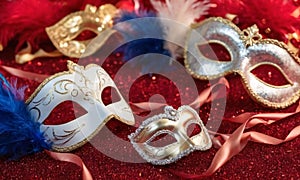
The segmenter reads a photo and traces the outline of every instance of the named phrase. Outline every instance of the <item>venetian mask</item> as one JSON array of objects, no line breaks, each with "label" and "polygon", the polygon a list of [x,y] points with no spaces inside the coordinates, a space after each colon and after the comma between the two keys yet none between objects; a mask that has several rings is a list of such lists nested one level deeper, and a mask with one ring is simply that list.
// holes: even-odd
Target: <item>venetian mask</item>
[{"label": "venetian mask", "polygon": [[[53,26],[46,28],[46,32],[54,45],[60,52],[69,57],[74,57],[79,58],[83,56],[88,56],[94,53],[101,47],[102,47],[111,35],[117,31],[110,28],[113,26],[113,19],[117,12],[117,8],[110,4],[106,4],[101,6],[97,9],[95,6],[87,5],[84,11],[80,11],[72,13],[65,17]],[[85,30],[94,32],[98,38],[102,38],[101,44],[96,45],[99,47],[91,47],[87,49],[88,45],[92,40],[94,38],[80,41],[75,39]]]},{"label": "venetian mask", "polygon": [[[242,31],[235,25],[231,21],[220,18],[209,18],[201,23],[193,25],[189,34],[186,45],[185,60],[185,64],[189,72],[195,77],[201,79],[212,79],[235,72],[241,75],[244,85],[252,97],[259,102],[266,106],[274,108],[284,108],[294,103],[299,99],[300,93],[300,68],[299,59],[289,50],[285,44],[273,39],[263,39],[255,25]],[[281,86],[272,85],[260,79],[251,72],[254,69],[262,65],[267,65],[272,66],[279,70],[289,83]],[[229,52],[231,61],[220,61],[206,57],[198,48],[201,44],[215,43],[221,45]]]},{"label": "venetian mask", "polygon": [[[93,137],[111,118],[115,118],[129,125],[134,125],[134,116],[129,106],[120,93],[113,81],[103,68],[97,65],[93,64],[83,67],[69,61],[68,62],[69,71],[56,74],[45,80],[27,101],[29,111],[37,122],[41,123],[41,132],[43,132],[46,139],[54,144],[52,146],[54,150],[63,152],[75,149],[87,142],[87,140]],[[44,122],[54,108],[66,101],[71,101],[78,104],[87,111],[87,113],[67,123],[56,125],[45,125]],[[115,89],[119,97],[120,101],[105,105],[104,104],[101,97],[103,91],[107,86]]]},{"label": "venetian mask", "polygon": [[[142,125],[136,130],[136,132],[130,135],[129,138],[131,142],[137,151],[144,159],[153,164],[160,165],[168,164],[173,162],[177,160],[195,150],[199,150],[204,151],[211,148],[212,144],[211,140],[205,127],[203,123],[195,110],[188,106],[183,106],[176,110],[169,106],[165,106],[165,113],[154,116],[151,118],[144,121]],[[170,144],[162,147],[156,147],[151,145],[151,141],[160,136],[164,134],[170,135],[177,140],[175,142]],[[201,128],[201,132],[191,137],[190,138],[187,132],[188,127],[193,124],[199,125]]]}]

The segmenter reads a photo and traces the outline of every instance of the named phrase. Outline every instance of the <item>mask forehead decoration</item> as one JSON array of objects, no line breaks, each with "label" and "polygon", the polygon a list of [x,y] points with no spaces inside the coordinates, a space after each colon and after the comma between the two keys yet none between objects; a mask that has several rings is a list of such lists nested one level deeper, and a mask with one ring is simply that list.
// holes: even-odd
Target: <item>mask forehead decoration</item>
[{"label": "mask forehead decoration", "polygon": [[[284,108],[294,103],[299,99],[300,93],[300,61],[287,47],[284,43],[278,41],[273,39],[262,39],[262,37],[259,33],[256,25],[248,28],[242,31],[235,25],[231,21],[220,18],[210,18],[200,23],[192,26],[186,45],[185,62],[186,67],[193,76],[200,79],[212,79],[235,72],[240,74],[244,84],[249,93],[253,98],[267,107],[276,108]],[[260,79],[250,72],[261,65],[266,65],[275,67],[286,79],[288,84],[280,86],[272,85]],[[231,59],[229,62],[220,61],[208,58],[200,51],[199,46],[209,44],[214,43],[221,45],[229,52]]]},{"label": "mask forehead decoration", "polygon": [[[86,143],[88,139],[92,138],[105,124],[110,118],[115,118],[129,125],[134,125],[134,116],[129,106],[120,93],[115,84],[106,71],[99,66],[94,64],[91,64],[86,67],[80,66],[68,60],[68,65],[69,71],[56,74],[44,81],[27,101],[29,111],[32,115],[35,121],[41,123],[41,132],[43,132],[46,139],[53,143],[53,150],[64,152],[73,150]],[[65,101],[71,101],[78,104],[88,112],[84,115],[79,117],[70,122],[58,125],[45,125],[43,123],[50,114],[53,109]],[[110,87],[115,89],[119,97],[120,101],[105,105],[104,104],[101,98],[101,94],[106,87]]]},{"label": "mask forehead decoration", "polygon": [[[130,135],[129,138],[134,147],[141,156],[147,161],[153,164],[159,165],[163,165],[171,163],[187,155],[195,150],[199,150],[204,151],[210,149],[212,145],[212,143],[206,128],[195,110],[188,106],[183,106],[176,110],[169,106],[166,106],[164,113],[152,117],[143,122],[141,126],[136,130],[136,132]],[[153,140],[162,134],[166,134],[171,136],[177,141],[163,147],[156,147],[149,145]],[[201,128],[201,132],[191,137],[190,138],[187,132],[188,126],[195,124]]]},{"label": "mask forehead decoration", "polygon": [[[80,11],[72,13],[65,17],[56,24],[50,27],[46,27],[46,31],[50,39],[54,45],[60,52],[69,57],[74,57],[79,58],[83,56],[88,56],[94,53],[101,47],[102,47],[111,35],[117,31],[110,29],[113,25],[113,19],[117,13],[117,8],[110,4],[106,4],[101,6],[97,9],[95,6],[87,5],[84,11]],[[88,30],[93,32],[103,39],[102,43],[98,45],[98,47],[89,48],[88,52],[86,49],[88,45],[92,39],[84,40],[80,41],[75,39],[85,30]]]}]

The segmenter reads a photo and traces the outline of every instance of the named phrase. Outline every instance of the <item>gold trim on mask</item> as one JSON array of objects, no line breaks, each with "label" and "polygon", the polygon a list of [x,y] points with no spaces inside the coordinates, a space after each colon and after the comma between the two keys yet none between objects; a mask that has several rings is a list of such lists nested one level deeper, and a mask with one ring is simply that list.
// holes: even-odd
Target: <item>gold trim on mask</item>
[{"label": "gold trim on mask", "polygon": [[[165,106],[165,113],[154,116],[144,121],[142,125],[135,131],[137,132],[131,134],[129,138],[134,147],[141,156],[147,161],[153,164],[158,165],[162,165],[169,164],[176,161],[181,158],[196,150],[204,151],[210,149],[212,145],[212,143],[207,130],[200,118],[198,114],[195,110],[188,106],[181,106],[177,111],[170,106]],[[166,146],[161,147],[155,147],[150,145],[153,139],[163,134],[167,134],[173,137],[177,141]],[[201,130],[199,134],[194,135],[190,138],[187,131],[189,126],[193,124],[196,124],[200,126]]]},{"label": "gold trim on mask", "polygon": [[[109,86],[117,88],[110,76],[99,66],[95,64],[90,64],[85,67],[77,65],[71,61],[68,61],[68,65],[69,71],[58,73],[44,80],[31,96],[27,99],[26,103],[30,112],[34,112],[32,115],[36,121],[41,123],[41,131],[46,134],[45,138],[49,141],[53,141],[53,145],[52,149],[59,152],[66,152],[71,151],[85,144],[97,134],[110,119],[114,118],[128,125],[134,125],[134,117],[130,108],[123,98],[118,90],[117,91],[121,99],[120,101],[112,103],[106,106],[102,103],[101,94],[104,88]],[[90,113],[95,115],[93,122],[89,115],[80,121],[78,121],[81,117],[76,118],[78,125],[70,125],[71,121],[65,124],[68,126],[57,127],[61,125],[44,125],[43,122],[49,115],[48,115],[53,109],[58,104],[65,101],[64,97],[68,98],[82,106],[87,112],[88,115]],[[79,134],[86,134],[82,140],[77,136],[77,140],[69,141]],[[92,122],[98,123],[97,127],[90,128]],[[97,116],[96,112],[103,112],[104,114]],[[98,117],[100,121],[96,121]],[[88,128],[83,132],[84,128]],[[95,85],[96,79],[98,79],[96,84]],[[112,106],[117,104],[117,107]]]},{"label": "gold trim on mask", "polygon": [[[292,50],[290,50],[286,44],[274,39],[262,39],[262,37],[259,33],[256,25],[253,26],[241,31],[235,24],[228,20],[218,17],[213,17],[205,20],[200,23],[191,25],[191,29],[186,40],[184,59],[185,66],[190,74],[195,78],[205,80],[210,80],[233,73],[237,73],[242,77],[243,83],[253,99],[268,107],[275,108],[285,108],[296,102],[300,96],[300,75],[299,71],[300,65],[300,60]],[[281,86],[277,86],[269,84],[261,80],[251,73],[252,70],[263,64],[271,65],[281,72],[288,82],[289,84]],[[231,57],[231,62],[226,62],[214,61],[204,56],[196,46],[200,44],[208,44],[210,43],[217,43],[223,46],[229,53]],[[283,91],[286,89],[286,93],[282,92],[282,94],[277,96],[276,92]],[[196,41],[194,36],[203,37],[199,38],[199,42],[193,42]],[[253,89],[253,85],[261,88],[259,89]],[[277,52],[273,48],[277,48],[281,52]],[[264,57],[272,59],[268,59],[262,60]],[[210,66],[206,67],[208,61]],[[287,64],[292,64],[286,68]],[[219,33],[224,30],[223,34]],[[288,67],[290,71],[286,71]],[[214,72],[210,74],[208,71]],[[263,88],[266,88],[265,93]],[[221,68],[217,70],[214,68]],[[193,54],[190,53],[192,50]]]},{"label": "gold trim on mask", "polygon": [[[65,17],[53,26],[45,28],[50,39],[56,48],[63,54],[69,57],[79,58],[84,56],[88,56],[94,53],[103,46],[110,36],[116,32],[115,30],[111,29],[113,25],[113,19],[116,15],[118,11],[116,7],[110,4],[106,4],[101,6],[97,9],[95,6],[87,5],[84,11],[80,11],[72,13]],[[98,47],[87,50],[88,45],[92,39],[80,41],[74,39],[85,30],[89,30],[97,34],[97,37],[104,39],[101,44],[98,44]]]},{"label": "gold trim on mask", "polygon": [[20,51],[16,54],[15,59],[18,64],[23,64],[25,63],[33,60],[40,57],[58,57],[62,56],[62,52],[61,54],[58,50],[55,50],[51,52],[47,52],[42,49],[40,49],[34,53],[32,55],[32,49],[31,45],[27,42],[27,47],[26,47]]},{"label": "gold trim on mask", "polygon": [[121,118],[115,115],[112,115],[108,117],[103,121],[103,124],[97,127],[97,128],[91,135],[87,137],[82,141],[74,145],[70,146],[66,148],[51,147],[53,148],[51,149],[57,152],[68,152],[72,151],[81,147],[87,143],[100,132],[100,131],[107,122],[114,118],[118,120],[121,120]]}]

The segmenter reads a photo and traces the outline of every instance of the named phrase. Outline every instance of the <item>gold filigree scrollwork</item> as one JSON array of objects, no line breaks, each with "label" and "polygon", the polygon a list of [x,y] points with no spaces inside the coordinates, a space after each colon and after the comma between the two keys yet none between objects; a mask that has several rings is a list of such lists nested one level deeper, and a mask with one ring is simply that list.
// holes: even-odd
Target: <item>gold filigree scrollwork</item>
[{"label": "gold filigree scrollwork", "polygon": [[94,6],[86,5],[85,11],[80,11],[72,13],[67,16],[54,25],[45,29],[50,39],[56,48],[62,53],[67,56],[72,57],[79,58],[83,56],[88,56],[95,52],[98,48],[86,52],[87,47],[93,38],[85,40],[75,40],[82,32],[86,30],[94,32],[97,36],[102,38],[102,43],[100,43],[98,49],[101,48],[111,35],[115,33],[116,31],[110,28],[113,26],[113,19],[118,12],[116,7],[110,4],[105,4],[98,8]]},{"label": "gold filigree scrollwork", "polygon": [[63,145],[67,143],[73,138],[74,138],[75,135],[81,131],[82,127],[77,127],[79,128],[76,128],[72,130],[63,130],[64,134],[60,135],[56,134],[55,129],[52,128],[52,134],[54,138],[52,141],[56,145],[61,146],[59,145]]},{"label": "gold filigree scrollwork", "polygon": [[[134,118],[129,106],[121,95],[113,81],[107,73],[99,66],[95,64],[91,64],[85,67],[76,64],[68,60],[68,65],[69,71],[58,73],[48,78],[41,84],[27,101],[29,111],[37,122],[41,123],[41,129],[44,133],[47,140],[53,143],[52,149],[57,151],[64,152],[70,151],[79,147],[84,144],[100,130],[108,120],[115,118],[127,124],[132,125],[134,124]],[[88,112],[87,113],[69,122],[57,125],[48,125],[43,123],[54,109],[60,104],[66,101],[71,101],[79,105]],[[120,101],[112,103],[106,106],[102,101],[101,97],[102,91],[107,87],[113,87],[117,92],[120,98]]]},{"label": "gold filigree scrollwork", "polygon": [[260,40],[262,39],[262,35],[259,33],[259,29],[258,29],[257,25],[253,25],[253,26],[247,28],[242,31],[243,35],[241,38],[242,38],[246,46],[251,46],[256,43]]},{"label": "gold filigree scrollwork", "polygon": [[[196,78],[203,79],[214,79],[232,73],[236,73],[241,76],[246,89],[254,100],[268,107],[275,108],[285,108],[296,102],[300,97],[300,70],[300,60],[288,47],[285,43],[272,39],[263,39],[256,25],[248,28],[243,31],[232,22],[226,19],[213,17],[205,20],[200,23],[192,25],[191,29],[188,36],[185,51],[185,65],[189,73]],[[253,74],[253,70],[263,65],[271,66],[281,73],[287,83],[279,86],[268,83]],[[224,47],[228,52],[230,56],[230,61],[217,61],[210,57],[206,57],[204,53],[200,51],[198,44],[208,44],[212,42],[216,43]]]}]

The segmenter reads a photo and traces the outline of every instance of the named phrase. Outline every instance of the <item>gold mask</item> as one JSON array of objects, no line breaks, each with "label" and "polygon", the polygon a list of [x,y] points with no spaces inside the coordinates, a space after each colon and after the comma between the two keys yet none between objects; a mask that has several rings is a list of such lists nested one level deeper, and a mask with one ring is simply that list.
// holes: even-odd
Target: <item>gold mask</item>
[{"label": "gold mask", "polygon": [[[165,113],[157,115],[143,122],[143,123],[136,131],[136,132],[130,135],[129,138],[131,142],[139,154],[147,161],[153,164],[159,165],[163,165],[171,163],[177,160],[195,150],[199,150],[203,151],[211,148],[212,143],[206,128],[195,110],[188,106],[183,106],[176,110],[169,106],[165,106]],[[154,139],[162,134],[166,134],[170,135],[176,139],[176,142],[162,147],[156,147],[149,145]],[[199,134],[189,137],[187,131],[188,127],[193,124],[197,124],[201,127],[201,131]]]},{"label": "gold mask", "polygon": [[[60,52],[69,57],[79,58],[83,56],[88,56],[96,52],[99,48],[103,46],[107,40],[116,31],[110,28],[113,26],[113,19],[117,12],[116,7],[110,4],[106,4],[101,6],[97,9],[95,6],[87,5],[84,11],[80,11],[72,13],[65,17],[56,24],[50,27],[46,27],[46,31],[50,39],[54,45]],[[85,30],[89,30],[95,33],[103,39],[102,43],[97,46],[99,47],[92,48],[87,51],[85,50],[92,39],[82,41],[74,40]]]},{"label": "gold mask", "polygon": [[[244,84],[250,95],[256,100],[266,106],[274,108],[285,108],[298,100],[300,95],[300,60],[289,50],[285,44],[273,39],[263,39],[255,25],[243,31],[242,31],[235,25],[231,21],[220,18],[209,18],[201,23],[193,25],[186,44],[185,60],[185,64],[189,72],[195,77],[201,79],[212,79],[235,72],[241,75]],[[279,70],[286,79],[288,84],[280,86],[272,85],[260,79],[250,72],[261,65],[267,65],[272,66]],[[207,57],[198,49],[199,45],[204,45],[211,43],[215,43],[221,45],[229,52],[232,61],[226,62],[216,61]]]}]

